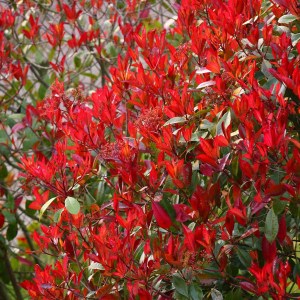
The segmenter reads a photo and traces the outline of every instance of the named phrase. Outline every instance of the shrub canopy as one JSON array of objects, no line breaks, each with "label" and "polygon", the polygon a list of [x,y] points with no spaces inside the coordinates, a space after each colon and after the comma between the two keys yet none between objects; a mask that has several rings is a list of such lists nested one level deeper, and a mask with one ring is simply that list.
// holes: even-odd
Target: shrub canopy
[{"label": "shrub canopy", "polygon": [[300,50],[300,8],[297,0],[184,0],[178,2],[129,0],[125,1],[29,1],[9,2],[0,8],[1,117],[0,144],[2,161],[0,168],[2,207],[0,215],[1,296],[11,293],[19,300],[29,294],[30,299],[215,299],[298,299],[300,295],[300,222],[300,144],[299,140]]}]

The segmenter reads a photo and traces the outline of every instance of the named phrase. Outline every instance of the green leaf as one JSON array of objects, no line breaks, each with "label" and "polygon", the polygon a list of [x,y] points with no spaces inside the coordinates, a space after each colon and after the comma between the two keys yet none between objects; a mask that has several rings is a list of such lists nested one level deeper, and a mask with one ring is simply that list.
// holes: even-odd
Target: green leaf
[{"label": "green leaf", "polygon": [[[134,252],[134,257],[135,261],[139,261],[142,256],[144,252],[144,246],[146,246],[142,243],[141,243]],[[140,230],[141,227],[138,227],[138,230],[135,230],[136,232]],[[130,235],[134,235],[137,233],[133,233]]]},{"label": "green leaf", "polygon": [[285,23],[287,24],[292,22],[298,19],[297,18],[297,17],[291,14],[289,14],[281,16],[278,20],[278,23]]},{"label": "green leaf", "polygon": [[160,205],[163,207],[170,217],[171,217],[172,221],[175,221],[176,217],[176,212],[173,206],[170,202],[169,197],[168,198],[164,198],[160,201]]},{"label": "green leaf", "polygon": [[16,223],[11,223],[13,224],[9,224],[8,229],[7,227],[6,237],[8,241],[10,241],[14,239],[17,235],[18,231],[18,227]]},{"label": "green leaf", "polygon": [[203,298],[203,293],[201,288],[199,284],[195,283],[192,283],[189,287],[189,299],[194,300],[202,300]]},{"label": "green leaf", "polygon": [[175,292],[173,296],[174,299],[179,300],[189,300],[189,298],[183,295],[182,295],[179,293],[175,291]]},{"label": "green leaf", "polygon": [[37,50],[34,57],[35,57],[35,60],[36,64],[41,65],[43,64],[44,60],[44,51],[42,51],[39,49],[37,49]]},{"label": "green leaf", "polygon": [[21,113],[13,113],[15,114],[10,114],[9,117],[9,119],[11,119],[15,121],[22,121],[22,120],[25,116],[25,114]]},{"label": "green leaf", "polygon": [[162,1],[162,6],[169,12],[174,14],[174,10],[170,4],[164,1]]},{"label": "green leaf", "polygon": [[11,279],[10,278],[9,273],[7,271],[4,259],[1,259],[0,262],[0,277],[2,282],[6,284],[9,284]]},{"label": "green leaf", "polygon": [[31,217],[35,215],[36,211],[36,210],[29,208],[30,204],[34,201],[27,200],[25,204],[26,214],[26,215],[31,216]]},{"label": "green leaf", "polygon": [[251,264],[251,258],[248,252],[243,249],[239,248],[237,250],[237,254],[240,261],[247,269]]},{"label": "green leaf", "polygon": [[6,221],[10,224],[15,224],[16,222],[15,214],[14,214],[7,210],[2,209],[1,213],[2,213],[5,218]]},{"label": "green leaf", "polygon": [[239,167],[239,161],[238,156],[235,156],[232,161],[231,166],[231,171],[233,176],[237,179],[242,175],[238,173],[240,173],[239,170],[240,170]]},{"label": "green leaf", "polygon": [[0,130],[0,143],[5,143],[7,141],[8,137],[8,136],[5,130]]},{"label": "green leaf", "polygon": [[299,207],[300,208],[296,200],[295,199],[294,197],[290,203],[290,211],[293,217],[296,218],[300,217],[300,211]]},{"label": "green leaf", "polygon": [[49,52],[48,57],[48,61],[50,61],[50,63],[53,59],[56,53],[55,49],[56,50],[55,48],[51,48],[51,50]]},{"label": "green leaf", "polygon": [[76,68],[78,69],[81,65],[81,60],[79,56],[78,58],[78,55],[74,57],[74,63]]},{"label": "green leaf", "polygon": [[53,217],[53,221],[56,223],[58,223],[60,221],[61,215],[64,209],[63,207],[62,209],[60,209],[57,211],[55,213]]},{"label": "green leaf", "polygon": [[172,282],[175,288],[176,292],[186,297],[189,297],[188,287],[184,279],[182,278],[177,274],[175,274],[174,276],[173,274]]},{"label": "green leaf", "polygon": [[222,134],[223,133],[222,130],[222,125],[224,122],[224,127],[226,128],[230,125],[231,119],[231,115],[230,110],[226,112],[218,122],[216,126],[216,134],[217,136]]},{"label": "green leaf", "polygon": [[173,124],[183,123],[187,121],[188,120],[184,117],[176,117],[172,118],[166,122],[163,126],[165,126]]},{"label": "green leaf", "polygon": [[26,138],[23,144],[23,151],[27,151],[31,150],[34,144],[38,142],[39,139],[38,138],[34,132],[29,128],[26,128],[24,132],[24,134]]},{"label": "green leaf", "polygon": [[41,219],[41,217],[42,217],[44,213],[50,205],[56,198],[57,197],[54,197],[50,199],[45,203],[44,204],[41,208],[39,215],[39,219]]},{"label": "green leaf", "polygon": [[283,212],[287,204],[287,202],[285,201],[283,201],[279,198],[278,198],[273,201],[273,209],[276,215],[278,215]]},{"label": "green leaf", "polygon": [[293,277],[295,280],[296,281],[297,280],[297,276],[299,276],[300,272],[300,265],[299,264],[295,264],[293,268]]},{"label": "green leaf", "polygon": [[269,71],[269,69],[273,68],[272,67],[271,63],[268,60],[264,59],[263,60],[261,66],[261,70],[264,75],[269,79],[269,78],[273,78],[273,77]]},{"label": "green leaf", "polygon": [[5,202],[4,206],[9,209],[13,210],[15,207],[15,200],[12,194],[8,193],[6,202]]},{"label": "green leaf", "polygon": [[77,199],[73,197],[67,197],[65,201],[65,206],[69,213],[74,214],[78,214],[80,210],[80,205]]},{"label": "green leaf", "polygon": [[294,48],[300,39],[300,33],[298,33],[292,34],[294,33],[291,34],[292,45]]},{"label": "green leaf", "polygon": [[201,122],[200,127],[200,129],[206,130],[205,129],[211,130],[214,126],[214,124],[209,121],[205,119]]},{"label": "green leaf", "polygon": [[234,291],[231,291],[226,295],[225,300],[239,300],[243,299],[242,297],[242,293],[241,289],[238,289]]},{"label": "green leaf", "polygon": [[38,90],[38,96],[40,100],[44,99],[47,91],[47,87],[46,87],[42,84],[40,84],[40,86]]},{"label": "green leaf", "polygon": [[110,57],[116,57],[118,53],[116,49],[116,48],[112,42],[108,42],[105,48],[106,52],[108,53]]},{"label": "green leaf", "polygon": [[91,78],[95,80],[99,78],[99,76],[91,73],[83,73],[80,75],[85,76]]},{"label": "green leaf", "polygon": [[266,217],[265,226],[265,235],[268,241],[271,243],[274,241],[277,235],[279,227],[278,220],[278,218],[274,211],[273,207],[268,213]]},{"label": "green leaf", "polygon": [[5,165],[4,164],[0,166],[0,179],[3,179],[7,177],[8,173],[8,171]]}]

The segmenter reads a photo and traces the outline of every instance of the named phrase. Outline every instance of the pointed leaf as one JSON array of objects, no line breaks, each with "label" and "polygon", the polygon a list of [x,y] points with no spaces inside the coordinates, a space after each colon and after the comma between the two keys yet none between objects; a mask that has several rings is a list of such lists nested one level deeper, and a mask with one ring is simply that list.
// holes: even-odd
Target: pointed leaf
[{"label": "pointed leaf", "polygon": [[216,82],[212,80],[208,81],[202,83],[198,85],[196,89],[200,89],[211,86],[216,84]]},{"label": "pointed leaf", "polygon": [[278,20],[279,23],[285,23],[287,24],[292,22],[296,20],[297,18],[297,17],[291,14],[289,14],[281,16]]},{"label": "pointed leaf", "polygon": [[184,117],[176,117],[172,118],[166,122],[163,126],[171,125],[172,124],[183,123],[187,121],[188,120]]},{"label": "pointed leaf", "polygon": [[39,215],[39,219],[41,219],[41,217],[42,217],[44,213],[51,204],[56,198],[57,197],[54,197],[50,199],[45,203],[44,204],[41,208]]},{"label": "pointed leaf", "polygon": [[169,229],[172,224],[171,218],[170,217],[167,213],[162,207],[159,203],[154,201],[152,204],[153,212],[153,213],[158,225],[159,226],[165,229]]},{"label": "pointed leaf", "polygon": [[188,287],[187,284],[183,278],[182,278],[178,275],[174,275],[172,279],[172,282],[175,288],[176,292],[184,296],[189,297]]},{"label": "pointed leaf", "polygon": [[11,224],[9,224],[9,225],[6,232],[6,237],[8,241],[10,241],[14,239],[17,235],[18,231],[18,225],[15,223]]},{"label": "pointed leaf", "polygon": [[226,112],[221,118],[218,122],[216,126],[216,135],[219,136],[217,135],[222,135],[223,133],[222,129],[222,125],[224,122],[224,127],[226,128],[230,125],[231,121],[231,114],[230,110]]},{"label": "pointed leaf", "polygon": [[54,222],[57,223],[60,221],[61,215],[64,209],[64,208],[60,209],[59,210],[55,212],[53,219]]},{"label": "pointed leaf", "polygon": [[189,291],[190,299],[193,300],[202,300],[203,298],[203,293],[201,288],[199,284],[195,283],[192,283],[189,287]]}]

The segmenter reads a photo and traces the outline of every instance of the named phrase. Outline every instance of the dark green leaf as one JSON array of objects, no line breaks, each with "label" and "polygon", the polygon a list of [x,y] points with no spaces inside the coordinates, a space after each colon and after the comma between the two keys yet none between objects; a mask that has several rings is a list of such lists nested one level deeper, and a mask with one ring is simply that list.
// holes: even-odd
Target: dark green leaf
[{"label": "dark green leaf", "polygon": [[3,179],[8,175],[8,172],[6,167],[3,163],[0,167],[0,179],[4,180]]},{"label": "dark green leaf", "polygon": [[26,215],[30,216],[34,216],[36,212],[36,210],[29,208],[30,204],[34,201],[31,201],[27,200],[25,205],[26,207]]},{"label": "dark green leaf", "polygon": [[252,260],[248,252],[243,249],[239,248],[238,247],[237,254],[239,259],[242,264],[247,268],[251,265],[251,262]]},{"label": "dark green leaf", "polygon": [[242,293],[241,289],[238,289],[234,291],[231,291],[226,295],[225,300],[239,300],[243,299],[242,297]]},{"label": "dark green leaf", "polygon": [[10,241],[14,239],[17,235],[18,231],[18,227],[16,223],[11,223],[13,224],[9,224],[8,229],[7,227],[6,237],[8,241]]},{"label": "dark green leaf", "polygon": [[175,220],[176,216],[176,212],[172,204],[170,203],[169,198],[163,198],[160,202],[160,204],[165,210],[171,218],[173,222]]},{"label": "dark green leaf", "polygon": [[173,274],[172,282],[175,288],[176,292],[186,297],[189,297],[188,287],[185,280],[182,278],[177,274],[175,274],[174,276]]},{"label": "dark green leaf", "polygon": [[199,284],[195,283],[192,283],[189,287],[189,295],[190,295],[189,299],[194,300],[202,300],[203,298],[203,293],[201,288]]},{"label": "dark green leaf", "polygon": [[278,198],[274,200],[273,205],[273,209],[276,215],[278,215],[283,212],[287,204],[287,202],[286,201],[282,201],[280,198]]}]

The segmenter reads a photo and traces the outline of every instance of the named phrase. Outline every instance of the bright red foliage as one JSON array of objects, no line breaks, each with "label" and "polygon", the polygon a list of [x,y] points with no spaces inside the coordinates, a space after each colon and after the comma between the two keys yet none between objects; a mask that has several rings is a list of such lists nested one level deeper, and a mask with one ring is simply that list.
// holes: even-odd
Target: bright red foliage
[{"label": "bright red foliage", "polygon": [[[98,38],[109,34],[97,28],[96,10],[104,4],[110,16],[110,25],[118,26],[119,34],[114,36],[111,47],[126,49],[118,54],[114,63],[106,70],[101,67],[102,85],[90,91],[84,86],[70,90],[56,77],[47,96],[34,106],[27,106],[26,117],[13,129],[17,132],[32,127],[39,139],[32,148],[34,155],[23,155],[20,164],[24,176],[23,188],[34,196],[29,208],[40,211],[50,223],[32,234],[40,252],[54,256],[55,264],[35,267],[33,280],[21,283],[33,299],[205,299],[220,291],[225,299],[260,297],[276,299],[297,299],[299,295],[299,264],[300,172],[299,115],[300,77],[299,6],[296,1],[182,0],[180,4],[174,3],[171,9],[178,14],[172,26],[153,28],[146,22],[150,17],[148,1],[127,1],[122,4],[111,1],[89,1],[88,28],[82,28],[78,20],[86,15],[86,1],[74,1],[71,5],[58,1],[57,12],[63,18],[51,24],[42,39],[55,48],[68,47],[73,51],[86,46],[100,65],[107,50]],[[0,34],[1,63],[8,66],[7,73],[25,86],[28,67],[8,60],[5,55],[4,36]],[[39,18],[30,14],[27,27],[21,31],[34,44],[41,26]],[[58,74],[64,72],[67,55],[62,55],[48,65]],[[15,16],[11,11],[0,23],[2,29],[13,25]],[[125,11],[130,17],[122,19],[117,9]],[[0,228],[4,221],[0,213]],[[48,152],[43,150],[43,145],[48,146]]]}]

